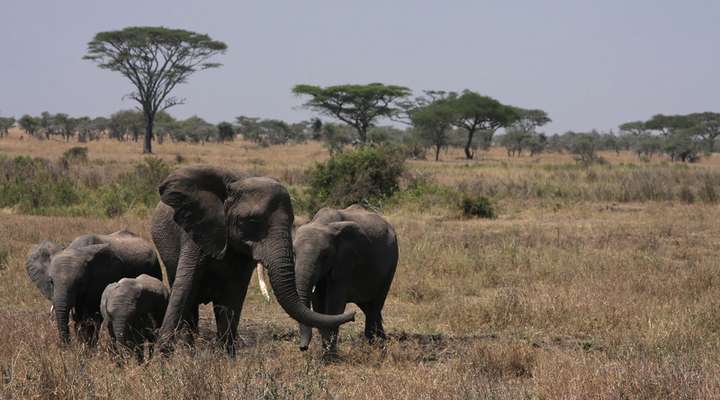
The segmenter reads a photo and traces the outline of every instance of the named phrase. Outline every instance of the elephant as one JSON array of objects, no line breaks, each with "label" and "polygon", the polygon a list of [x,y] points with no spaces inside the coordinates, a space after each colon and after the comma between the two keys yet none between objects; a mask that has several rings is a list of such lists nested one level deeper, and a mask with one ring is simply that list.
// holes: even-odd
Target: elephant
[{"label": "elephant", "polygon": [[[312,300],[313,311],[329,314],[343,313],[347,303],[356,303],[366,316],[364,334],[371,343],[377,338],[385,339],[381,313],[394,276],[398,260],[398,247],[396,234],[392,225],[379,215],[356,204],[345,209],[324,208],[317,212],[311,221],[298,229],[293,240],[296,259],[295,274],[298,293],[302,303],[309,306]],[[320,330],[325,351],[331,354],[336,353],[338,327]],[[300,322],[300,350],[307,350],[312,336],[312,328]]]},{"label": "elephant", "polygon": [[161,268],[151,243],[131,232],[124,230],[107,235],[91,234],[78,237],[65,248],[49,241],[43,241],[32,249],[26,261],[26,270],[31,280],[45,297],[51,301],[60,339],[63,344],[70,343],[69,318],[72,310],[75,331],[79,339],[91,347],[97,343],[98,329],[101,324],[100,305],[102,292],[108,284],[126,277],[136,277],[144,273],[159,279],[163,278]]},{"label": "elephant", "polygon": [[[142,273],[138,278],[124,278],[115,283],[109,284],[102,293],[100,308],[102,316],[112,342],[113,348],[117,349],[118,344],[124,348],[134,351],[139,362],[143,362],[144,354],[144,344],[147,340],[152,344],[156,339],[156,333],[160,326],[168,304],[169,292],[161,280]],[[152,355],[152,346],[148,351]]]},{"label": "elephant", "polygon": [[252,274],[258,261],[266,267],[271,285],[279,304],[291,318],[311,326],[329,328],[354,320],[354,312],[331,316],[313,312],[300,301],[295,285],[294,260],[291,233],[294,217],[290,196],[286,188],[275,180],[267,177],[256,177],[223,168],[204,165],[182,167],[170,174],[159,186],[161,200],[154,211],[151,223],[151,235],[166,270],[171,289],[169,302],[160,331],[160,347],[163,352],[169,352],[178,332],[183,330],[186,343],[191,345],[198,330],[198,309],[200,304],[212,303],[217,329],[217,336],[230,356],[234,356],[239,318]]}]

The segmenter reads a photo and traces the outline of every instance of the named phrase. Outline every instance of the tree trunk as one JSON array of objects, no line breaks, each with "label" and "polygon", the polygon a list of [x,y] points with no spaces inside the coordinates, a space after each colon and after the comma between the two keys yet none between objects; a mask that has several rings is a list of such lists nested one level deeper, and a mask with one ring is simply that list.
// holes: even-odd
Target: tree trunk
[{"label": "tree trunk", "polygon": [[146,129],[144,142],[143,153],[146,154],[152,154],[152,142],[153,132],[154,116],[149,113],[146,116]]},{"label": "tree trunk", "polygon": [[466,159],[472,159],[474,158],[474,154],[471,149],[473,137],[475,132],[474,130],[470,130],[469,132],[468,130],[468,138],[464,151],[465,151]]},{"label": "tree trunk", "polygon": [[441,148],[441,146],[440,145],[436,145],[435,157],[435,161],[439,161],[439,155]]}]

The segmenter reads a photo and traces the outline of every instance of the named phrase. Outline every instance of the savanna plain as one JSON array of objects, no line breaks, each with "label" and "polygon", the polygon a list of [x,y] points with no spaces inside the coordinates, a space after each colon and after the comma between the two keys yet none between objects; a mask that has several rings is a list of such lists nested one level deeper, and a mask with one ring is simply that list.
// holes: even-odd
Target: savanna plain
[{"label": "savanna plain", "polygon": [[[64,244],[87,232],[108,233],[125,227],[149,239],[149,217],[157,197],[150,184],[141,200],[128,202],[125,193],[136,182],[192,162],[220,165],[274,177],[289,187],[296,202],[297,224],[310,218],[300,199],[306,189],[305,169],[327,157],[327,151],[316,142],[260,147],[245,141],[199,145],[166,143],[155,147],[154,158],[144,159],[137,144],[105,139],[82,144],[21,138],[19,130],[0,140],[3,196],[27,196],[0,212],[0,398],[208,399],[212,398],[465,399],[720,399],[720,155],[709,156],[694,164],[672,163],[662,158],[641,162],[630,152],[602,153],[607,163],[583,167],[566,154],[508,157],[503,149],[492,149],[467,162],[459,150],[448,150],[441,161],[407,160],[401,191],[381,205],[381,213],[397,228],[401,260],[383,313],[389,338],[383,346],[369,346],[362,337],[363,317],[340,328],[340,358],[328,362],[321,357],[317,336],[308,352],[298,351],[296,325],[274,301],[265,303],[253,278],[240,323],[241,349],[232,360],[215,343],[211,308],[203,306],[199,339],[194,349],[180,347],[168,357],[155,357],[143,364],[117,362],[107,349],[107,334],[103,332],[99,349],[86,349],[75,341],[68,347],[60,346],[48,305],[25,273],[25,258],[31,246],[46,238]],[[494,203],[497,219],[468,219],[447,196],[447,188],[487,196]],[[88,148],[87,160],[69,160],[62,154],[78,144]],[[44,185],[25,192],[15,187],[21,174]],[[41,158],[46,172],[35,172],[33,158]],[[51,206],[59,195],[71,197],[62,206]]]}]

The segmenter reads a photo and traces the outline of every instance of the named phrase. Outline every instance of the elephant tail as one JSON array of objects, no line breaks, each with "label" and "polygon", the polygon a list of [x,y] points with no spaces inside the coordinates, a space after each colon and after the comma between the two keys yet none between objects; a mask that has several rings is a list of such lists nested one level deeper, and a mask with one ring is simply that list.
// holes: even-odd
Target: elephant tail
[{"label": "elephant tail", "polygon": [[265,269],[262,263],[257,263],[256,269],[258,278],[259,287],[262,294],[265,299],[269,304],[270,301],[270,297],[266,282]]}]

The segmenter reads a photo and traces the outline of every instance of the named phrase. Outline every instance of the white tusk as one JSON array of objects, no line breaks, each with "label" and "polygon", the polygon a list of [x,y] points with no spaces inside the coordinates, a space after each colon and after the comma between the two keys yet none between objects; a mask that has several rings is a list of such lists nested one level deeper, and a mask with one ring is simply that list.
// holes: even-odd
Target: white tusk
[{"label": "white tusk", "polygon": [[265,299],[269,304],[270,298],[266,282],[265,281],[265,271],[264,267],[262,263],[258,262],[256,268],[258,279],[259,287],[262,294]]}]

